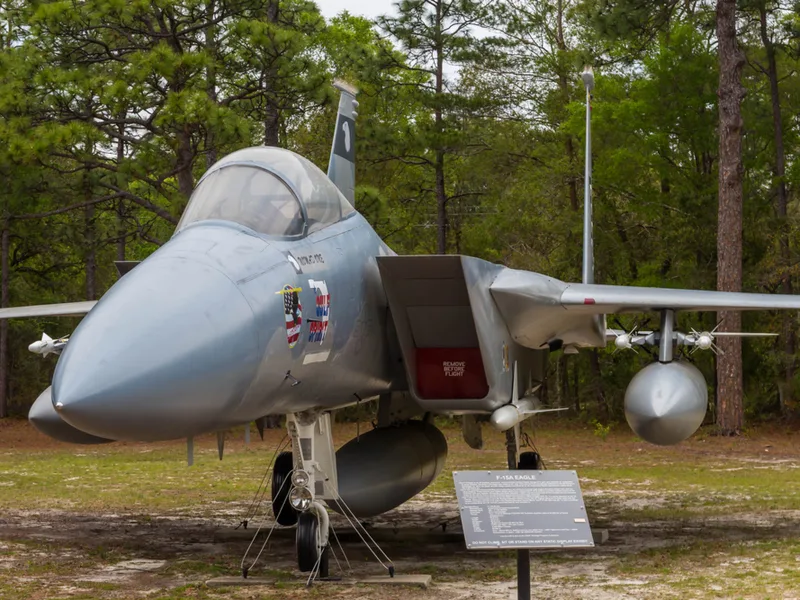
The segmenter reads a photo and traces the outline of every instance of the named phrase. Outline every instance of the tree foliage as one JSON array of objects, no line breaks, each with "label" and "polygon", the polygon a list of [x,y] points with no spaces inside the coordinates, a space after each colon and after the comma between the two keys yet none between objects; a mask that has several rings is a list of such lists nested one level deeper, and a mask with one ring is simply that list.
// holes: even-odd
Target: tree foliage
[{"label": "tree foliage", "polygon": [[[0,237],[2,243],[2,306],[98,298],[116,279],[113,260],[143,258],[169,238],[199,176],[224,153],[253,144],[275,144],[299,151],[325,169],[335,109],[334,77],[346,78],[360,89],[356,206],[398,253],[459,252],[569,280],[580,278],[583,169],[583,89],[578,75],[585,64],[594,64],[597,84],[593,100],[596,281],[607,283],[714,289],[717,279],[717,198],[719,190],[718,55],[714,4],[708,1],[558,0],[551,2],[452,0],[405,0],[376,24],[347,13],[325,20],[314,3],[306,0],[35,0],[0,0]],[[797,287],[798,209],[800,109],[800,23],[791,1],[747,0],[739,3],[737,34],[743,54],[743,288],[748,291],[791,292]],[[743,329],[781,331],[781,339],[746,341],[742,350],[746,414],[794,416],[799,387],[793,315],[745,314]],[[622,394],[632,375],[649,357],[602,351],[575,356],[554,356],[546,396],[604,419],[621,419]],[[43,331],[62,336],[76,324],[67,318],[0,323],[0,417],[7,397],[20,414],[48,384],[54,361],[31,358],[25,347]],[[680,328],[711,328],[716,324],[714,315],[680,315]],[[692,357],[714,386],[715,360],[699,352]]]}]

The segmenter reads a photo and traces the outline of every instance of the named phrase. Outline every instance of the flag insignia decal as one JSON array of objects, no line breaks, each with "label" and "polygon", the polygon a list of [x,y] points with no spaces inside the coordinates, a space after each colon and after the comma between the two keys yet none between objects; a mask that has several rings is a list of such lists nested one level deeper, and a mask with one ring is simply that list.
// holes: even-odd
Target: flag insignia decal
[{"label": "flag insignia decal", "polygon": [[309,284],[315,293],[315,313],[309,318],[310,328],[308,341],[322,344],[326,336],[329,322],[330,312],[330,295],[325,280],[320,281],[309,279]]},{"label": "flag insignia decal", "polygon": [[288,284],[283,287],[279,294],[283,294],[284,303],[285,325],[288,344],[290,349],[294,347],[298,341],[301,333],[302,321],[302,308],[299,298],[299,292],[303,290]]}]

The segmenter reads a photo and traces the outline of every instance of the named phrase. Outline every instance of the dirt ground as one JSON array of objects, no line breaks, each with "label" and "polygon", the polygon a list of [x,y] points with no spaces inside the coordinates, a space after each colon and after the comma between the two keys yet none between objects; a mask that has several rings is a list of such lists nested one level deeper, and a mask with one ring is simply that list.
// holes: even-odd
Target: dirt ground
[{"label": "dirt ground", "polygon": [[[238,575],[251,537],[235,527],[243,518],[282,433],[272,432],[263,443],[254,435],[250,446],[243,445],[241,432],[232,433],[223,463],[218,462],[213,438],[196,441],[196,465],[187,470],[182,444],[119,444],[91,447],[71,447],[47,440],[23,422],[3,422],[0,433],[0,599],[225,598],[372,598],[515,599],[515,557],[511,552],[468,552],[462,543],[450,470],[502,466],[505,453],[501,436],[487,436],[485,450],[477,452],[465,447],[455,427],[445,429],[450,446],[448,469],[422,496],[368,524],[398,572],[431,574],[434,584],[428,589],[318,584],[307,590],[295,566],[292,531],[282,530],[274,535],[251,574],[269,578],[274,584],[260,587],[211,588],[205,582],[219,576]],[[783,429],[759,429],[737,439],[720,439],[701,433],[687,443],[669,449],[649,447],[620,426],[605,439],[576,423],[555,419],[540,425],[535,440],[550,468],[575,468],[579,473],[592,525],[609,531],[609,541],[591,550],[532,553],[533,597],[558,599],[697,598],[800,598],[800,434]],[[332,523],[343,535],[349,570],[340,549],[335,547],[342,571],[332,559],[331,574],[382,575],[385,571],[336,517]],[[343,443],[355,433],[353,426],[340,426],[336,435]],[[248,533],[265,521],[258,516],[251,520]]]}]

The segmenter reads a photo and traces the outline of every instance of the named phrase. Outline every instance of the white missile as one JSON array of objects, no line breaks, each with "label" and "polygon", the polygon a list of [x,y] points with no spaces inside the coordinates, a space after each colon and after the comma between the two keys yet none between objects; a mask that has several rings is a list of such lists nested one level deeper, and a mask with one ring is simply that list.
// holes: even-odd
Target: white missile
[{"label": "white missile", "polygon": [[632,349],[631,340],[631,334],[625,333],[616,337],[614,342],[617,349],[621,350],[626,349]]},{"label": "white missile", "polygon": [[699,349],[706,350],[711,348],[714,346],[713,341],[713,336],[708,332],[702,332],[697,338],[695,344]]},{"label": "white missile", "polygon": [[499,431],[505,431],[520,423],[530,416],[541,413],[569,410],[566,408],[555,408],[547,409],[535,408],[540,405],[539,400],[534,397],[519,399],[516,404],[509,404],[501,407],[495,410],[490,417],[490,422],[493,427]]},{"label": "white missile", "polygon": [[31,343],[28,348],[31,352],[45,356],[53,351],[53,339],[45,333],[43,332],[41,340]]},{"label": "white missile", "polygon": [[44,332],[41,339],[30,344],[27,348],[33,353],[38,354],[44,357],[50,354],[60,354],[67,342],[67,338],[63,338],[53,339]]}]

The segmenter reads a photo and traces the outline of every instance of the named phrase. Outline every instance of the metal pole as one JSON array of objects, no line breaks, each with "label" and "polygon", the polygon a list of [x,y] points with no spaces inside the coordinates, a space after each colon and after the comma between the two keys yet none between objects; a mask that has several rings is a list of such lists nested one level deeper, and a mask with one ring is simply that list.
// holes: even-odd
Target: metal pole
[{"label": "metal pole", "polygon": [[586,90],[586,122],[585,129],[586,133],[585,164],[584,206],[583,251],[582,282],[589,284],[594,283],[593,234],[592,205],[592,199],[591,195],[592,187],[591,127],[591,92],[594,86],[594,77],[591,67],[587,66],[581,76]]},{"label": "metal pole", "polygon": [[517,551],[517,569],[518,591],[517,596],[518,600],[530,600],[531,596],[530,561],[530,551],[527,549]]},{"label": "metal pole", "polygon": [[[530,565],[530,553],[528,549],[521,549],[516,551],[517,573],[517,596],[518,600],[530,600],[531,596]],[[518,468],[518,458],[516,448],[516,427],[506,430],[507,458],[509,470],[514,470]]]}]

